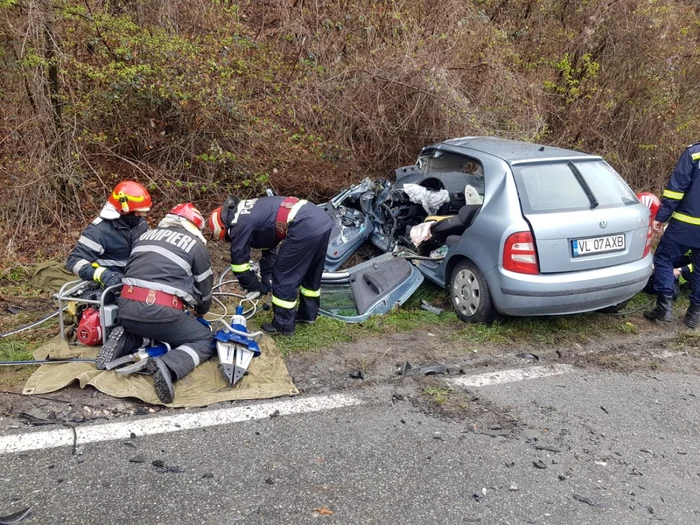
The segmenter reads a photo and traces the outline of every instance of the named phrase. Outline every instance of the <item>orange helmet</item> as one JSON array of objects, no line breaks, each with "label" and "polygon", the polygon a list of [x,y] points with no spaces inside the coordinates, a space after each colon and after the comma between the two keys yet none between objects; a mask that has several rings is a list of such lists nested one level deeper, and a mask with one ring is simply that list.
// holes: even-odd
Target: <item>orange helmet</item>
[{"label": "orange helmet", "polygon": [[151,197],[145,187],[138,183],[133,181],[121,181],[114,189],[107,201],[113,205],[119,214],[123,215],[135,212],[146,212],[150,210],[152,203]]},{"label": "orange helmet", "polygon": [[231,210],[236,208],[240,202],[240,199],[234,196],[229,196],[224,202],[223,206],[217,208],[212,212],[208,221],[208,227],[212,232],[215,239],[219,240],[223,240],[227,238],[229,218]]},{"label": "orange helmet", "polygon": [[204,225],[204,220],[203,216],[199,210],[190,202],[186,203],[180,204],[173,208],[169,213],[175,215],[182,217],[188,220],[195,225],[198,229],[202,229]]},{"label": "orange helmet", "polygon": [[651,210],[651,219],[654,220],[659,210],[660,206],[660,201],[658,197],[652,193],[648,192],[643,192],[636,195],[640,202]]}]

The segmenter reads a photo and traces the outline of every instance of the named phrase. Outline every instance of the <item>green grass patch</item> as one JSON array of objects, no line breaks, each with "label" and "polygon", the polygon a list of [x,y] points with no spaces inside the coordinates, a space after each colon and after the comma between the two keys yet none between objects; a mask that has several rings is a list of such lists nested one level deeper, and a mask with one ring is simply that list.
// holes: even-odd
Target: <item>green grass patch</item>
[{"label": "green grass patch", "polygon": [[[425,282],[403,306],[383,316],[374,316],[361,323],[348,323],[320,316],[314,325],[297,325],[295,336],[275,339],[284,356],[292,352],[317,350],[329,347],[336,343],[350,342],[387,333],[421,331],[433,332],[448,343],[465,343],[465,350],[473,350],[484,344],[502,345],[523,343],[541,345],[584,343],[605,333],[626,334],[638,334],[641,310],[647,307],[652,298],[645,294],[638,294],[620,311],[626,315],[608,315],[596,312],[570,315],[533,317],[502,317],[490,325],[461,323],[454,311],[447,292],[434,285]],[[439,316],[420,308],[423,300],[444,310]],[[260,312],[252,323],[257,326],[271,320],[271,312]],[[681,297],[676,303],[687,302],[687,298]]]},{"label": "green grass patch", "polygon": [[[439,315],[420,309],[421,300],[425,300],[434,305],[441,305],[447,295],[439,287],[432,285],[422,285],[410,299],[401,307],[381,316],[374,316],[361,323],[346,323],[338,320],[320,316],[314,325],[297,325],[295,335],[291,337],[278,337],[275,342],[284,355],[298,351],[310,351],[326,348],[336,343],[349,342],[386,333],[399,332],[408,332],[419,329],[431,330],[429,329],[460,325],[456,315],[450,306]],[[262,312],[255,317],[255,326],[271,321],[271,312]]]},{"label": "green grass patch", "polygon": [[0,361],[16,361],[29,360],[33,359],[33,352],[38,346],[38,344],[16,337],[11,337],[0,339]]},{"label": "green grass patch", "polygon": [[448,399],[450,393],[449,389],[431,386],[427,386],[422,389],[422,393],[425,397],[429,399],[434,403],[438,405],[442,405],[446,403]]}]

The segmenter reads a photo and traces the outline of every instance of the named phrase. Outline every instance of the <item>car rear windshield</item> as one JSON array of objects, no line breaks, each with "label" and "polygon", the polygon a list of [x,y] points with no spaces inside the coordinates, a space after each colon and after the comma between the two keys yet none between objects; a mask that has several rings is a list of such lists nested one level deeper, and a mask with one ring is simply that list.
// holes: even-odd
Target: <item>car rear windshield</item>
[{"label": "car rear windshield", "polygon": [[639,203],[637,198],[621,177],[605,161],[569,161],[553,163],[532,164],[517,166],[513,169],[523,208],[526,213],[581,210],[595,208],[606,208]]}]

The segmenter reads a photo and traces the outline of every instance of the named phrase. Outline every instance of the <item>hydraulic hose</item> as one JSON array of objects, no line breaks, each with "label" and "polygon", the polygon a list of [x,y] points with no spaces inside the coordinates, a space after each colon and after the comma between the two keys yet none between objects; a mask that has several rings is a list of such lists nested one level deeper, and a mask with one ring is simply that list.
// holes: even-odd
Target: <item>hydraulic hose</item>
[{"label": "hydraulic hose", "polygon": [[68,359],[58,359],[54,360],[50,359],[42,360],[35,360],[13,361],[0,361],[0,366],[12,366],[31,365],[54,364],[62,364],[67,363],[82,362],[95,363],[96,359],[84,358],[72,358]]},{"label": "hydraulic hose", "polygon": [[[43,323],[56,316],[60,314],[60,310],[57,311],[37,321],[30,324],[6,333],[0,334],[0,338],[4,338],[24,331],[30,329]],[[67,307],[63,309],[65,311]]]}]

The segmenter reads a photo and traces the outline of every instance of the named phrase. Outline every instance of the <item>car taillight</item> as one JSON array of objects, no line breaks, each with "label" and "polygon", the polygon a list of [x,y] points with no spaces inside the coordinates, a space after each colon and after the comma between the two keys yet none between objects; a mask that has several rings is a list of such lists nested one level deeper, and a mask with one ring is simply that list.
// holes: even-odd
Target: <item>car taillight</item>
[{"label": "car taillight", "polygon": [[533,237],[530,231],[514,233],[508,237],[505,243],[503,255],[503,268],[510,271],[526,274],[539,274],[539,269],[537,259],[537,254]]},{"label": "car taillight", "polygon": [[645,258],[649,253],[651,248],[651,244],[653,235],[652,226],[653,219],[650,216],[648,230],[646,241],[646,242],[643,253],[642,258]]}]

